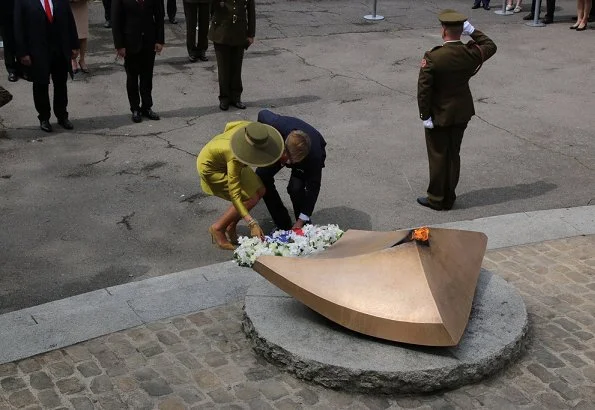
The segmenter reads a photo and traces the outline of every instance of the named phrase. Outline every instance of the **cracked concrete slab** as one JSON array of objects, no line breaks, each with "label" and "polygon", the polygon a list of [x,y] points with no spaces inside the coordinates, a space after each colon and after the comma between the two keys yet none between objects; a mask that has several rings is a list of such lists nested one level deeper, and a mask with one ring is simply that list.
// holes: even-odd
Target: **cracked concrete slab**
[{"label": "cracked concrete slab", "polygon": [[[217,106],[217,74],[212,47],[208,51],[209,62],[192,64],[187,61],[181,3],[178,26],[166,24],[166,48],[155,64],[154,108],[163,120],[132,124],[125,92],[125,76],[121,63],[115,63],[110,31],[102,28],[102,4],[91,3],[89,53],[90,76],[81,75],[69,84],[70,113],[76,130],[43,135],[38,129],[29,83],[21,81],[6,85],[16,98],[0,110],[0,244],[0,314],[89,291],[230,260],[231,255],[212,246],[206,229],[228,204],[201,192],[195,164],[195,153],[230,120],[254,119],[262,107],[303,118],[319,128],[329,143],[323,187],[313,218],[316,223],[338,223],[343,229],[354,228],[385,230],[474,219],[512,213],[583,206],[595,203],[595,142],[592,137],[595,120],[583,110],[591,103],[595,81],[589,71],[595,43],[566,29],[576,5],[570,0],[558,0],[557,23],[539,30],[525,26],[519,16],[503,17],[481,10],[470,10],[467,0],[379,2],[379,10],[387,19],[373,24],[361,19],[371,11],[371,4],[352,0],[292,1],[272,0],[258,3],[257,42],[247,51],[244,63],[244,99],[249,109],[220,112]],[[466,11],[474,25],[494,38],[500,49],[471,82],[478,115],[470,122],[462,148],[462,170],[457,203],[452,212],[436,212],[417,206],[415,198],[425,193],[428,175],[426,153],[416,102],[418,66],[424,51],[440,43],[436,12],[446,6]],[[253,212],[268,230],[273,226],[262,203]],[[289,173],[279,173],[279,189],[289,205],[283,185]]]}]

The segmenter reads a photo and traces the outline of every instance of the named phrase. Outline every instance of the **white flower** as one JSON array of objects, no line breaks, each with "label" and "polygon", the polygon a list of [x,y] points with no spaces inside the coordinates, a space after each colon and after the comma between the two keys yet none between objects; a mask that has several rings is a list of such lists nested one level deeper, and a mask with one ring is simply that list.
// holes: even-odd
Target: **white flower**
[{"label": "white flower", "polygon": [[309,255],[321,251],[325,249],[334,243],[342,236],[343,232],[336,224],[321,226],[307,225],[302,228],[303,235],[299,235],[293,231],[285,231],[279,230],[268,236],[262,242],[259,238],[239,237],[239,245],[234,254],[234,258],[240,266],[252,266],[258,257],[262,255],[271,255],[287,257],[291,256],[296,257]]}]

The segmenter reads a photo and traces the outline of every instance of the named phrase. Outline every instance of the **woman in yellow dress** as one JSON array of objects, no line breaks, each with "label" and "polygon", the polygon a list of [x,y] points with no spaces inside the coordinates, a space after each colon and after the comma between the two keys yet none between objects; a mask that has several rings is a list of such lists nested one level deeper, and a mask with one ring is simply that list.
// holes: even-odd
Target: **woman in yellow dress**
[{"label": "woman in yellow dress", "polygon": [[271,126],[256,122],[244,121],[234,121],[226,124],[224,132],[216,136],[204,146],[197,158],[197,167],[201,180],[201,187],[205,193],[216,196],[233,203],[226,211],[209,229],[213,242],[223,249],[231,250],[235,249],[233,243],[237,243],[236,225],[242,217],[246,221],[250,229],[251,236],[264,237],[263,231],[256,220],[250,216],[249,212],[264,195],[265,191],[264,185],[251,167],[261,167],[270,165],[278,161],[284,151],[284,144],[283,139],[279,132]]}]

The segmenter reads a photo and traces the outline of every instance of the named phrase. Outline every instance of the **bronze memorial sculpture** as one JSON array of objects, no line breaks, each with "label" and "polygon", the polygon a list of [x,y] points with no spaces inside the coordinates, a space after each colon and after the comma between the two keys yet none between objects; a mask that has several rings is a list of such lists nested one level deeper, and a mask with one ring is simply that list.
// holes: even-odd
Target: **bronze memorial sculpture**
[{"label": "bronze memorial sculpture", "polygon": [[367,335],[398,342],[430,346],[452,346],[457,345],[466,328],[487,243],[487,236],[479,232],[434,228],[422,228],[415,230],[404,230],[389,232],[348,230],[341,239],[328,249],[311,257],[301,259],[273,256],[260,256],[252,267],[270,282],[323,316],[347,328]]}]

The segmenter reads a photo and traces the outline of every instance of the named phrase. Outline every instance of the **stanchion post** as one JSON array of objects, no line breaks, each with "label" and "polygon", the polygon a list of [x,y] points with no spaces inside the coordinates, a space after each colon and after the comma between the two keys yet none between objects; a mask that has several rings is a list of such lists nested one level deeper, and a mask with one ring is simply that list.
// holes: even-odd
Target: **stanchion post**
[{"label": "stanchion post", "polygon": [[505,0],[503,0],[502,10],[497,10],[496,9],[495,14],[505,16],[512,15],[515,13],[512,11],[507,11],[506,9],[506,5],[507,1]]},{"label": "stanchion post", "polygon": [[380,20],[383,20],[385,16],[377,15],[377,0],[373,0],[373,14],[371,15],[365,15],[363,19],[376,21]]},{"label": "stanchion post", "polygon": [[527,26],[534,27],[543,27],[547,25],[539,21],[539,17],[541,9],[541,0],[537,0],[536,5],[536,7],[534,11],[534,16],[533,21],[529,22],[526,23]]}]

